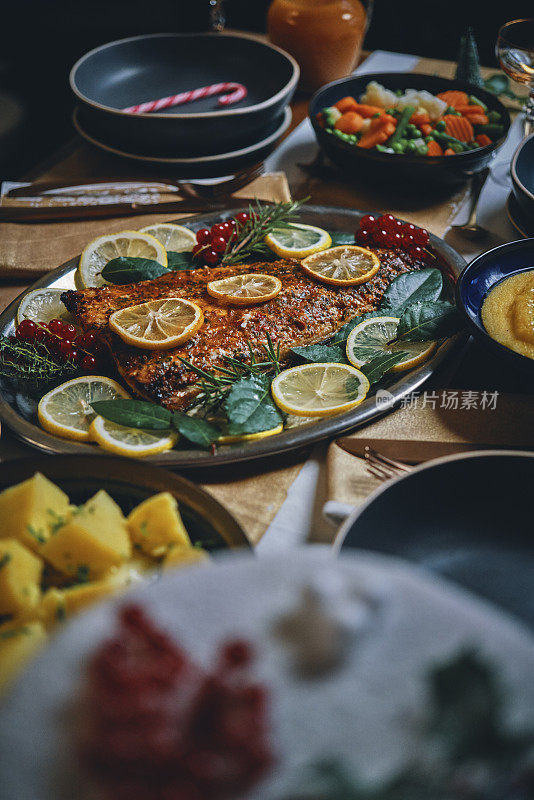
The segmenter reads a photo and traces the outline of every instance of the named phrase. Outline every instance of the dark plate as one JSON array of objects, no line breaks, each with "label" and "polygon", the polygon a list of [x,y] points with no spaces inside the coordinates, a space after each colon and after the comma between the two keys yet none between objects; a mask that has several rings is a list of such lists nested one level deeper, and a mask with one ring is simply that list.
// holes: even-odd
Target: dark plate
[{"label": "dark plate", "polygon": [[503,362],[526,373],[529,377],[534,377],[534,360],[513,351],[491,338],[484,328],[481,317],[481,310],[484,300],[488,293],[498,282],[515,273],[534,269],[534,238],[527,238],[498,246],[477,257],[464,269],[457,283],[457,297],[458,305],[464,313],[472,333],[493,350]]},{"label": "dark plate", "polygon": [[106,456],[97,458],[93,455],[63,455],[52,458],[43,456],[0,462],[0,491],[31,477],[38,471],[42,473],[66,492],[73,503],[82,504],[103,487],[118,504],[126,516],[138,503],[159,492],[170,492],[178,501],[185,526],[193,543],[198,542],[210,550],[234,548],[250,548],[250,544],[238,522],[216,499],[194,484],[182,477],[145,463],[135,463],[135,470],[127,459]]},{"label": "dark plate", "polygon": [[532,487],[534,483],[534,454],[491,451],[439,459],[416,468],[410,473],[380,488],[364,505],[356,510],[342,527],[336,543],[343,548],[358,548],[399,556],[445,576],[512,612],[534,626],[534,541],[532,535]]},{"label": "dark plate", "polygon": [[[443,343],[429,360],[417,368],[399,377],[378,399],[373,393],[357,407],[351,411],[288,429],[280,434],[245,443],[218,447],[214,455],[209,451],[198,449],[174,449],[156,456],[149,457],[148,461],[171,467],[207,467],[259,458],[298,448],[361,426],[392,409],[403,396],[419,389],[443,361],[446,357],[455,355],[460,344],[456,338]],[[61,439],[45,432],[37,425],[35,400],[20,392],[14,394],[5,383],[0,383],[0,417],[16,434],[30,445],[48,453],[99,453],[98,449],[93,446]],[[355,232],[362,216],[370,212],[324,206],[306,205],[297,218],[305,224],[315,224],[332,231]],[[74,288],[74,274],[78,261],[76,257],[40,279],[30,289],[51,286],[62,288]],[[441,239],[431,235],[431,243],[445,263],[445,270],[454,282],[465,264],[463,258]],[[14,322],[21,295],[7,307],[0,317],[0,334],[11,335],[14,331]],[[186,223],[194,230],[210,226],[229,217],[230,213],[213,213],[189,218]]]},{"label": "dark plate", "polygon": [[534,237],[534,217],[529,218],[518,202],[513,192],[508,195],[506,207],[509,220],[518,233],[525,238]]},{"label": "dark plate", "polygon": [[[144,151],[151,148],[160,148],[167,152],[173,148],[176,155],[206,155],[236,149],[262,132],[273,119],[279,116],[292,97],[299,77],[298,65],[292,57],[277,47],[244,35],[208,34],[158,34],[134,37],[106,44],[84,55],[71,69],[70,84],[73,92],[90,115],[102,138],[116,142],[129,151]],[[244,84],[248,90],[247,97],[239,103],[226,107],[218,106],[216,96],[151,114],[127,114],[120,109],[136,104],[223,81],[234,81]]]},{"label": "dark plate", "polygon": [[[319,144],[333,162],[356,177],[363,176],[385,181],[404,181],[409,185],[414,181],[426,182],[431,187],[433,183],[448,184],[457,183],[487,166],[496,150],[503,144],[510,126],[510,115],[503,105],[493,94],[466,82],[447,79],[435,76],[396,72],[359,75],[332,82],[319,90],[312,98],[309,109],[309,115]],[[411,88],[429,91],[433,94],[452,89],[458,89],[476,96],[486,104],[490,110],[496,110],[501,114],[505,130],[504,136],[492,144],[473,151],[447,156],[432,157],[382,153],[357,147],[325,132],[317,123],[317,114],[324,108],[332,105],[343,97],[348,96],[360,97],[364,92],[367,84],[373,80],[392,90]]]},{"label": "dark plate", "polygon": [[215,177],[232,174],[263,161],[276,146],[280,138],[289,127],[292,117],[291,109],[287,106],[280,116],[271,122],[260,140],[239,149],[208,156],[184,158],[162,154],[156,147],[149,151],[133,152],[125,150],[114,142],[100,140],[98,132],[92,129],[91,120],[79,108],[74,111],[73,123],[79,134],[91,144],[98,148],[117,156],[164,168],[172,166],[174,175],[184,177]]},{"label": "dark plate", "polygon": [[516,150],[512,159],[510,172],[512,180],[512,191],[523,213],[530,224],[534,229],[534,132],[522,141]]}]

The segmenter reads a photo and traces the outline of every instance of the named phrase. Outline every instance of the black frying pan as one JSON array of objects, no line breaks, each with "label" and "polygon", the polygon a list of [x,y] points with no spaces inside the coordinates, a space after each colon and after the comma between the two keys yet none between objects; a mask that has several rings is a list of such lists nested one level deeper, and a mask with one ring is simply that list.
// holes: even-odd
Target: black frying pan
[{"label": "black frying pan", "polygon": [[[490,451],[438,459],[423,465],[379,490],[345,522],[336,540],[341,547],[371,550],[402,557],[448,577],[521,617],[534,627],[534,540],[532,516],[532,488],[534,484],[534,454]],[[487,414],[499,414],[488,409]]]},{"label": "black frying pan", "polygon": [[[71,88],[102,138],[108,138],[131,152],[163,150],[184,157],[207,155],[230,151],[254,142],[282,111],[293,95],[299,76],[298,66],[293,58],[280,49],[246,35],[209,34],[159,34],[129,38],[101,46],[83,56],[72,68],[70,76]],[[234,105],[220,107],[216,96],[155,113],[132,115],[120,111],[125,107],[223,81],[234,81],[244,84],[248,90],[247,97]]]}]

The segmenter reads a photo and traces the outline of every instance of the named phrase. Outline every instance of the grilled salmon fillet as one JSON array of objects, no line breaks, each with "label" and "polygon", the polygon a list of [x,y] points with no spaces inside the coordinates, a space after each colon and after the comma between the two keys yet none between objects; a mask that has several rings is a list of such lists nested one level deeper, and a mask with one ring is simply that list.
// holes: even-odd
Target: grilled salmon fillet
[{"label": "grilled salmon fillet", "polygon": [[[171,410],[186,408],[198,392],[196,375],[179,360],[178,355],[203,369],[214,370],[223,365],[225,355],[246,360],[249,355],[247,341],[258,354],[269,333],[274,345],[279,344],[281,357],[285,358],[293,347],[323,342],[354,316],[376,309],[388,284],[400,273],[425,266],[405,253],[376,249],[382,266],[371,280],[359,286],[349,287],[330,286],[313,279],[301,269],[298,261],[288,260],[173,272],[155,279],[127,285],[110,285],[78,291],[66,291],[61,296],[62,301],[84,330],[92,330],[108,346],[119,373],[135,395],[151,400]],[[150,300],[181,296],[197,303],[204,311],[204,324],[192,338],[178,348],[162,351],[146,351],[129,346],[110,330],[107,320],[114,311]],[[275,275],[282,281],[282,289],[276,298],[256,306],[233,306],[220,304],[207,293],[206,286],[209,281],[252,271]]]}]

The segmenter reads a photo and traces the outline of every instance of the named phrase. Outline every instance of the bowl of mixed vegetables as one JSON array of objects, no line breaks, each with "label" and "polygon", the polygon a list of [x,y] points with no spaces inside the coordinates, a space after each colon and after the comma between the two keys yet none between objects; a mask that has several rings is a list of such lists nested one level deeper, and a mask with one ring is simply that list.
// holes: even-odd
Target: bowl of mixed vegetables
[{"label": "bowl of mixed vegetables", "polygon": [[313,97],[310,106],[310,117],[318,142],[328,156],[345,171],[389,179],[427,180],[443,183],[460,181],[486,166],[496,150],[505,140],[510,124],[509,114],[498,98],[480,87],[461,81],[444,79],[436,76],[400,73],[382,73],[350,77],[324,86]]}]

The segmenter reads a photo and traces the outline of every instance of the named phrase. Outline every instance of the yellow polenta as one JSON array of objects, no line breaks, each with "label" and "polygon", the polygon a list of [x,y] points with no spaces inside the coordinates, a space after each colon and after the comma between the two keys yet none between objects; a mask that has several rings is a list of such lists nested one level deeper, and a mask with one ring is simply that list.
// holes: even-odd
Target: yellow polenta
[{"label": "yellow polenta", "polygon": [[489,293],[484,301],[481,312],[482,322],[489,335],[498,342],[512,350],[525,356],[534,359],[534,270],[527,270],[510,276],[497,284]]}]

